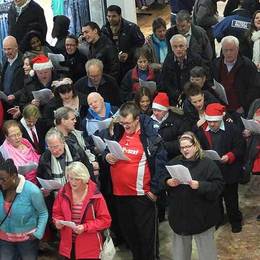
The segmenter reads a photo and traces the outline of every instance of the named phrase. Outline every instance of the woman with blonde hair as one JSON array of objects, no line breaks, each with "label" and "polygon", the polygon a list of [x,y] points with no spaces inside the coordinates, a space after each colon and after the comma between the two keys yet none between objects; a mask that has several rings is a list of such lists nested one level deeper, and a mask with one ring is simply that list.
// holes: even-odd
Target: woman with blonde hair
[{"label": "woman with blonde hair", "polygon": [[[87,168],[82,162],[73,162],[66,168],[66,177],[68,182],[59,192],[55,200],[53,208],[53,220],[56,227],[60,232],[60,239],[59,254],[67,259],[100,259],[100,251],[102,247],[102,240],[101,231],[102,231],[110,226],[111,220],[105,201],[101,193],[97,189],[96,184],[90,180],[90,176]],[[75,223],[74,227],[65,226],[63,221],[71,221]]]},{"label": "woman with blonde hair", "polygon": [[199,260],[216,260],[217,256],[216,247],[214,239],[214,235],[215,227],[219,221],[220,215],[219,202],[219,198],[224,186],[221,173],[214,161],[204,157],[201,147],[195,135],[191,132],[185,132],[179,139],[179,144],[181,155],[171,160],[167,165],[181,165],[187,168],[191,175],[192,180],[185,184],[169,175],[164,179],[168,189],[169,203],[169,223],[173,231],[173,251],[175,260],[186,260],[191,259],[192,245],[192,240],[194,237],[198,250]]}]

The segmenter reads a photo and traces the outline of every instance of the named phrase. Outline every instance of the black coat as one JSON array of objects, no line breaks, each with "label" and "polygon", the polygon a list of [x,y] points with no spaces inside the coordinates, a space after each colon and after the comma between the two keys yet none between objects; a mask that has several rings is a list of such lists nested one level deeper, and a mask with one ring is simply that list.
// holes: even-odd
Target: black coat
[{"label": "black coat", "polygon": [[[200,55],[200,56],[203,61],[205,65],[206,63],[209,67],[213,57],[213,53],[211,45],[205,30],[202,27],[191,24],[191,36],[189,44],[189,48],[190,52]],[[170,39],[171,39],[173,35],[179,34],[178,30],[176,25],[167,30],[166,34],[166,38],[169,52],[173,52],[172,51],[170,44]]]},{"label": "black coat", "polygon": [[179,147],[178,137],[184,133],[186,131],[192,130],[189,123],[185,117],[177,114],[171,111],[169,111],[169,115],[168,115],[167,119],[162,122],[159,129],[158,130],[159,135],[161,136],[164,142],[164,145],[167,151],[168,155],[168,159],[171,159],[180,154]]},{"label": "black coat", "polygon": [[166,92],[168,95],[170,100],[170,104],[172,105],[176,105],[179,95],[182,93],[185,83],[189,81],[190,77],[190,71],[193,67],[198,66],[202,66],[202,60],[200,56],[192,53],[188,52],[187,57],[188,58],[184,60],[182,68],[178,65],[178,63],[175,59],[173,53],[168,53],[163,64],[161,76],[161,80],[160,84],[159,91]]},{"label": "black coat", "polygon": [[87,55],[88,60],[94,58],[98,59],[102,61],[104,66],[104,73],[105,73],[117,79],[119,78],[120,67],[118,57],[118,52],[116,47],[106,35],[101,35],[97,42],[88,45],[88,57]]},{"label": "black coat", "polygon": [[[180,235],[189,235],[198,234],[203,232],[216,225],[220,221],[219,197],[222,192],[224,184],[220,171],[216,164],[211,160],[207,158],[199,159],[192,161],[185,160],[182,156],[179,156],[167,163],[167,165],[175,165],[179,164],[188,168],[191,174],[192,179],[199,181],[199,187],[197,190],[192,188],[188,185],[181,184],[175,187],[168,187],[169,205],[169,213],[168,215],[169,223],[174,232]],[[168,174],[167,179],[172,178]]]},{"label": "black coat", "polygon": [[[235,86],[238,90],[238,95],[239,101],[244,110],[248,111],[250,105],[255,99],[260,97],[260,93],[259,74],[256,67],[254,63],[246,57],[238,55],[237,61],[232,69],[236,71],[235,76]],[[214,60],[212,66],[212,70],[213,78],[220,83],[222,83],[220,79],[220,69],[223,62],[223,55]]]},{"label": "black coat", "polygon": [[22,12],[18,18],[17,15],[18,17],[16,10],[15,5],[13,2],[8,12],[8,34],[14,36],[19,44],[21,43],[24,37],[27,32],[33,29],[40,29],[44,40],[46,38],[47,30],[47,26],[44,14],[44,10],[35,2],[32,0],[26,7]]},{"label": "black coat", "polygon": [[115,79],[107,74],[103,74],[103,77],[100,84],[97,89],[94,87],[89,85],[89,80],[87,76],[84,77],[78,80],[74,85],[75,89],[79,92],[84,94],[87,96],[92,92],[98,92],[104,99],[104,101],[109,103],[112,105],[116,106],[120,106],[120,102],[119,89],[118,85]]},{"label": "black coat", "polygon": [[142,47],[145,42],[145,38],[138,25],[135,24],[122,18],[121,21],[121,26],[119,32],[118,39],[118,43],[115,43],[117,42],[113,40],[113,35],[109,23],[106,23],[101,29],[102,33],[104,33],[116,46],[119,54],[120,51],[127,53],[128,53],[128,58],[126,62],[119,65],[125,67],[124,70],[125,73],[133,67],[134,67],[136,63],[135,62],[134,55],[137,48]]},{"label": "black coat", "polygon": [[[196,129],[194,127],[194,131],[198,138],[203,149],[206,150],[215,150],[221,157],[231,152],[235,156],[235,160],[231,163],[226,163],[224,164],[218,163],[218,167],[219,166],[224,179],[226,183],[230,184],[237,183],[241,180],[242,174],[243,158],[245,154],[246,147],[245,142],[240,131],[237,126],[233,123],[228,122],[224,122],[225,127],[225,131],[221,130],[217,132],[220,133],[220,141],[217,145],[217,147],[214,145],[210,145],[210,144],[205,134],[203,129],[201,127]],[[208,132],[211,134],[211,131]]]}]

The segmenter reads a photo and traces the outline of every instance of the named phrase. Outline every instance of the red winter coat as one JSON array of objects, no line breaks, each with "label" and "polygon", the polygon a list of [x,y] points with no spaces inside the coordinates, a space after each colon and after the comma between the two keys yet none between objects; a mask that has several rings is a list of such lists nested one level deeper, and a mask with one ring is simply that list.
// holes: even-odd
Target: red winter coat
[{"label": "red winter coat", "polygon": [[[81,234],[76,236],[75,245],[75,253],[76,259],[89,258],[95,259],[99,257],[102,240],[100,232],[101,231],[109,227],[111,222],[111,218],[104,199],[100,192],[98,191],[95,183],[89,180],[88,187],[88,191],[87,195],[84,200],[81,215],[81,221],[80,223],[84,225],[85,231]],[[62,220],[71,221],[72,211],[71,213],[72,195],[71,188],[68,182],[59,192],[55,200],[53,208],[53,220]],[[72,247],[72,229],[68,227],[63,227],[60,231],[60,235],[61,239],[60,242],[59,251],[60,255],[70,258]],[[95,220],[93,216],[92,207],[94,208],[95,216]],[[100,241],[98,238],[99,235]]]}]

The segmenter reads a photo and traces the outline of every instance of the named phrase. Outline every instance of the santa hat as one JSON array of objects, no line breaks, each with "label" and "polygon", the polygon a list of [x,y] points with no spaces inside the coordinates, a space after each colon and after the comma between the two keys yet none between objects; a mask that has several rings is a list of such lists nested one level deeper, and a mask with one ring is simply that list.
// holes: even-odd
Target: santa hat
[{"label": "santa hat", "polygon": [[152,104],[152,108],[155,109],[166,111],[167,111],[170,105],[169,103],[169,99],[166,93],[163,92],[159,92],[155,98],[154,99]]},{"label": "santa hat", "polygon": [[36,56],[36,57],[32,59],[33,69],[34,70],[41,70],[53,68],[53,64],[52,64],[51,60],[50,60],[44,55],[40,55]]},{"label": "santa hat", "polygon": [[206,107],[205,114],[205,119],[208,121],[221,121],[223,118],[225,114],[225,106],[222,105],[218,103],[211,103]]}]

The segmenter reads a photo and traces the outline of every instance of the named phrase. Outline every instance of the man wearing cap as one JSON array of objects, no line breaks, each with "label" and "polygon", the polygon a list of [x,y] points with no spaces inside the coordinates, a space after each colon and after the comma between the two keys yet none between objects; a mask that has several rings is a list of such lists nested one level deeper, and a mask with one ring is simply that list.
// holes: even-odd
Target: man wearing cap
[{"label": "man wearing cap", "polygon": [[34,72],[35,70],[35,75],[32,79],[32,80],[27,83],[24,88],[23,94],[21,98],[21,106],[23,106],[28,103],[31,103],[37,106],[41,106],[39,100],[34,99],[33,94],[32,96],[32,91],[37,91],[46,88],[51,89],[51,85],[52,81],[57,79],[57,76],[53,70],[53,66],[51,61],[44,55],[39,55],[32,59],[33,67]]},{"label": "man wearing cap", "polygon": [[167,159],[166,151],[164,149],[160,138],[153,127],[153,121],[149,116],[140,114],[139,107],[133,102],[126,102],[120,107],[119,114],[119,123],[115,123],[113,136],[109,130],[107,133],[109,139],[118,141],[123,150],[127,160],[119,160],[113,153],[106,151],[104,155],[105,159],[110,165],[110,170],[113,187],[113,192],[118,213],[118,221],[124,237],[133,255],[133,259],[140,260],[146,259],[149,260],[157,260],[156,256],[157,218],[156,200],[163,188],[162,183],[162,178],[166,175],[166,170],[165,166]]},{"label": "man wearing cap", "polygon": [[[219,155],[221,159],[217,162],[220,168],[225,182],[225,187],[222,195],[224,199],[229,222],[230,222],[233,234],[242,231],[242,215],[239,209],[238,188],[238,184],[241,178],[242,172],[242,167],[244,152],[246,147],[242,135],[235,124],[223,120],[225,113],[225,107],[218,103],[212,103],[207,106],[205,112],[206,127],[200,127],[196,133],[204,150],[215,150]],[[221,200],[222,218],[224,215],[224,210]]]},{"label": "man wearing cap", "polygon": [[154,127],[162,138],[164,142],[165,147],[167,151],[169,160],[180,154],[179,149],[178,141],[178,137],[186,131],[190,130],[189,124],[185,118],[181,115],[174,112],[170,109],[169,99],[167,94],[163,92],[159,92],[153,101],[152,106],[153,113],[151,117],[154,121]]}]

